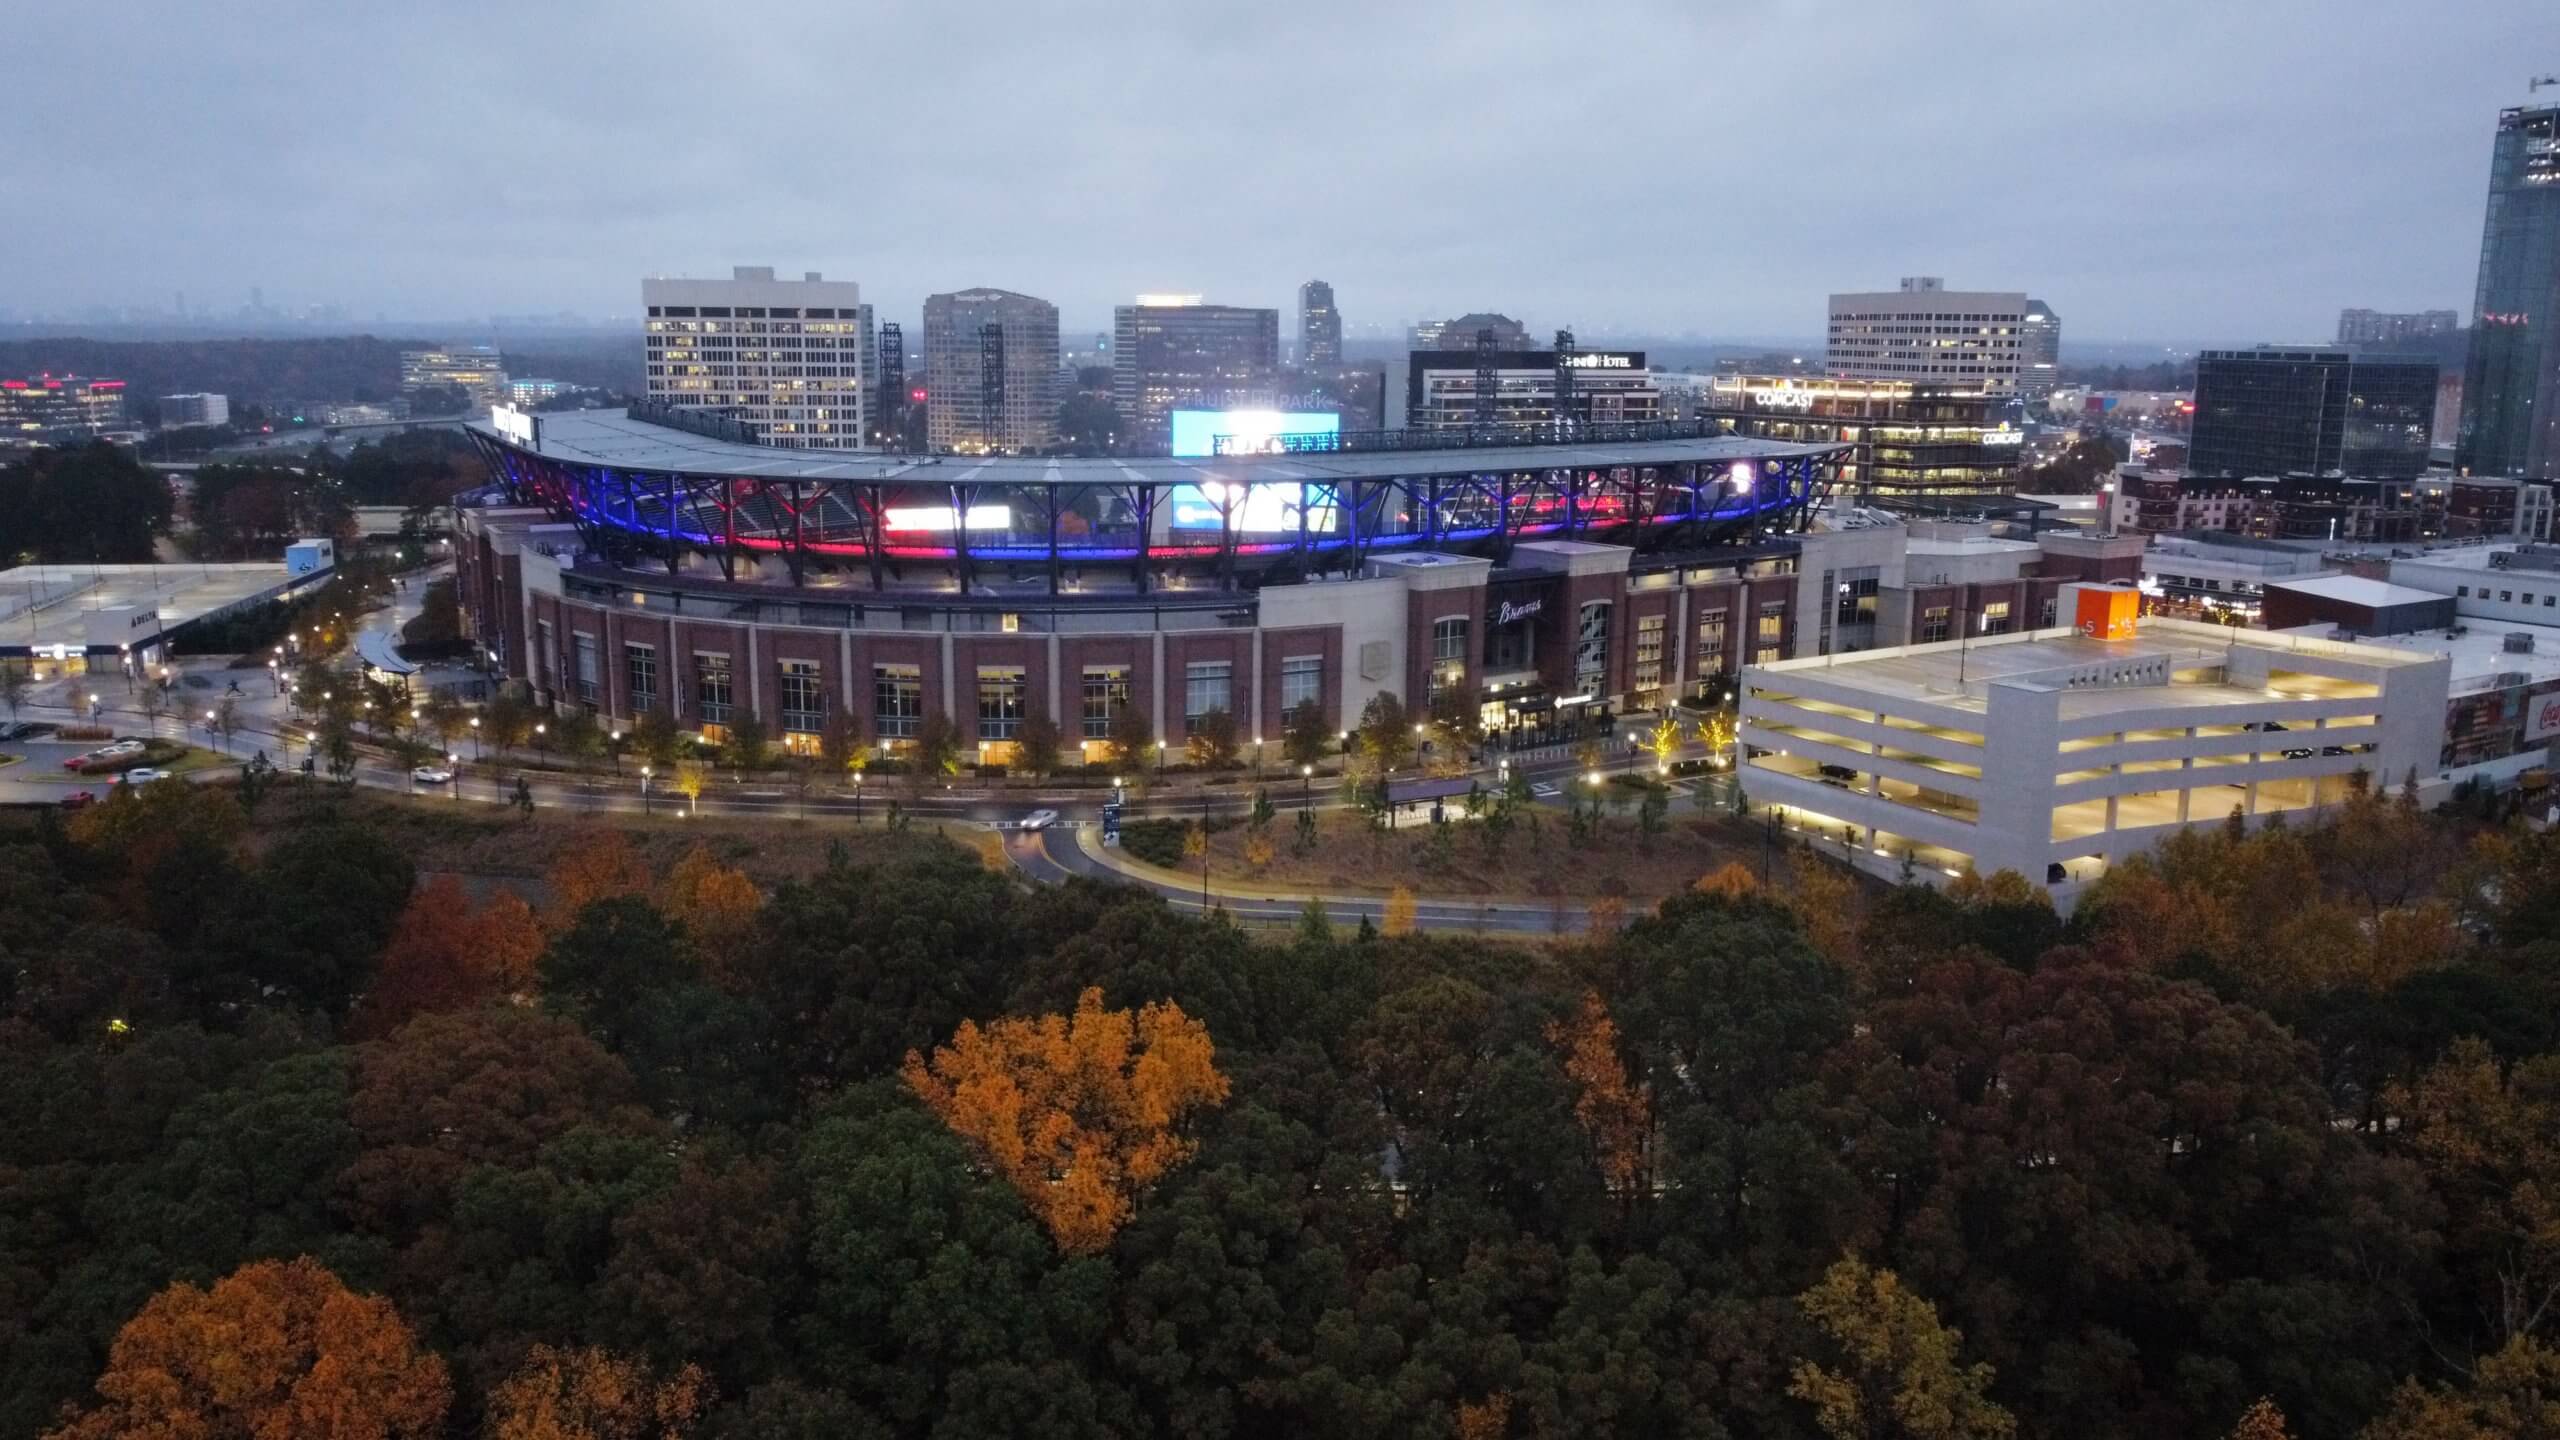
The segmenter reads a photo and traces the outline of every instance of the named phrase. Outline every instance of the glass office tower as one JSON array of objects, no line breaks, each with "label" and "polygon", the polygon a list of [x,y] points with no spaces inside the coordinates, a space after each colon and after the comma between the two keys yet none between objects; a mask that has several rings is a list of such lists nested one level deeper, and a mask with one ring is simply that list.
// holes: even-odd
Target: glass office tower
[{"label": "glass office tower", "polygon": [[2429,358],[2367,355],[2336,348],[2261,347],[2253,350],[2205,351],[2199,357],[2194,419],[2187,468],[2190,474],[2235,478],[2335,474],[2356,479],[2414,479],[2426,471],[2438,365]]},{"label": "glass office tower", "polygon": [[2560,106],[2507,109],[2498,118],[2456,452],[2457,468],[2472,475],[2560,479],[2560,348],[2551,332],[2560,321]]}]

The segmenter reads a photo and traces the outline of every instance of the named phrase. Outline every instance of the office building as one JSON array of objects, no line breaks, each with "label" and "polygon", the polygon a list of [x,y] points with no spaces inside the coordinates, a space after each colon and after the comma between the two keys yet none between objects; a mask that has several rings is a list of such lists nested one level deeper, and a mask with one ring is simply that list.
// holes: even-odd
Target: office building
[{"label": "office building", "polygon": [[2133,586],[2077,583],[2064,587],[2059,625],[2009,634],[1976,634],[1852,655],[1754,664],[1741,675],[1741,783],[1755,804],[1887,877],[1909,862],[1923,876],[2014,870],[2067,903],[2109,867],[2190,825],[2222,825],[2237,811],[2247,825],[2344,801],[2356,775],[2435,774],[2445,729],[2451,663],[2443,655],[2142,616]]},{"label": "office building", "polygon": [[506,381],[505,392],[508,403],[521,408],[530,408],[543,402],[555,399],[574,388],[557,379],[534,377],[511,377]]},{"label": "office building", "polygon": [[[1661,393],[1642,351],[1479,350],[1465,347],[1409,353],[1405,397],[1405,429],[1460,432],[1475,426],[1545,426],[1566,418],[1580,425],[1645,422],[1661,419]],[[1489,404],[1479,405],[1480,383],[1489,368],[1492,378]]]},{"label": "office building", "polygon": [[2040,300],[2029,298],[2022,323],[2018,394],[2031,405],[2043,405],[2059,383],[2059,318],[2050,306]]},{"label": "office building", "polygon": [[213,393],[192,393],[159,397],[157,404],[160,428],[164,430],[222,426],[229,421],[229,403],[226,395]]},{"label": "office building", "polygon": [[868,360],[861,343],[859,285],[807,272],[800,280],[778,280],[772,267],[738,266],[729,279],[645,278],[642,283],[646,342],[647,398],[654,404],[682,411],[705,411],[746,426],[764,444],[803,449],[852,450],[865,446]]},{"label": "office building", "polygon": [[2028,298],[2021,292],[1948,291],[1939,277],[1905,277],[1896,291],[1840,293],[1830,296],[1825,371],[1836,378],[1901,380],[1978,389],[2003,398],[2019,394]]},{"label": "office building", "polygon": [[1987,495],[2012,493],[2017,485],[2025,433],[1998,417],[2006,402],[1977,387],[1898,380],[1831,379],[1788,375],[1718,375],[1706,378],[1702,414],[1734,433],[1806,443],[1844,443],[1853,447],[1841,473],[1845,491],[1869,499],[1908,495]]},{"label": "office building", "polygon": [[928,392],[927,439],[932,451],[977,454],[1031,454],[1055,442],[1059,337],[1057,308],[1045,300],[1000,289],[984,287],[929,296],[924,305],[925,386]]},{"label": "office building", "polygon": [[75,439],[97,435],[118,427],[124,422],[124,381],[47,373],[25,378],[0,379],[0,437],[13,436],[22,439]]},{"label": "office building", "polygon": [[2465,474],[2560,480],[2560,350],[2551,333],[2560,322],[2560,106],[2506,109],[2498,119],[2454,464]]},{"label": "office building", "polygon": [[1338,367],[1342,362],[1342,324],[1330,283],[1311,279],[1299,288],[1298,365],[1311,370]]},{"label": "office building", "polygon": [[2422,341],[2452,335],[2460,328],[2457,312],[2450,310],[2433,310],[2422,312],[2386,312],[2351,308],[2341,310],[2335,339],[2339,345],[2362,344],[2388,345]]},{"label": "office building", "polygon": [[2426,472],[2438,369],[2432,358],[2370,354],[2336,347],[2296,348],[2264,346],[2249,350],[2207,350],[2200,355],[2187,469],[2191,474],[2231,478],[2300,475],[2389,480],[2412,479]]},{"label": "office building", "polygon": [[450,388],[462,391],[472,409],[483,409],[506,401],[509,380],[500,352],[492,346],[472,346],[401,352],[401,391],[412,396],[428,388]]},{"label": "office building", "polygon": [[1114,398],[1122,421],[1122,452],[1135,455],[1162,454],[1170,444],[1170,417],[1175,410],[1269,409],[1275,405],[1279,387],[1278,311],[1271,309],[1204,304],[1198,295],[1140,295],[1134,304],[1116,307],[1113,348]]},{"label": "office building", "polygon": [[1418,322],[1409,329],[1409,351],[1475,349],[1483,332],[1491,331],[1494,348],[1506,350],[1527,350],[1535,345],[1523,323],[1499,313],[1471,312],[1465,315],[1441,320]]}]

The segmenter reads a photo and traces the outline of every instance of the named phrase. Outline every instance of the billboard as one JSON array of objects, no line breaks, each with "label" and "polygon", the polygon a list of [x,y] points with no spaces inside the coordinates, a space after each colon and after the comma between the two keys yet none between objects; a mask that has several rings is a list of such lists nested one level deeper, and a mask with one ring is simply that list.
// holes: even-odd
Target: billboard
[{"label": "billboard", "polygon": [[1195,485],[1175,485],[1165,494],[1173,528],[1221,530],[1231,517],[1235,532],[1250,535],[1289,535],[1298,531],[1300,507],[1307,507],[1306,528],[1310,534],[1330,534],[1339,520],[1331,486],[1278,482],[1241,486],[1214,480]]},{"label": "billboard", "polygon": [[1285,412],[1270,410],[1176,410],[1171,413],[1171,455],[1178,457],[1207,457],[1217,454],[1277,453],[1281,436],[1331,436],[1340,433],[1340,416],[1329,412]]},{"label": "billboard", "polygon": [[2526,700],[2527,712],[2524,738],[2528,744],[2539,744],[2560,735],[2560,692],[2546,692],[2529,695]]}]

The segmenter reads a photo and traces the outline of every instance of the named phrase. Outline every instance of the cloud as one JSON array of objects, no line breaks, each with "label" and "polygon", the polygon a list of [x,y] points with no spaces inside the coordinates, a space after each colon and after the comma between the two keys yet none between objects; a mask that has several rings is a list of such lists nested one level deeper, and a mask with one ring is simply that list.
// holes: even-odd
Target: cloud
[{"label": "cloud", "polygon": [[246,295],[427,317],[543,310],[630,314],[640,276],[762,263],[859,279],[886,314],[911,314],[929,291],[992,283],[1051,297],[1080,330],[1139,288],[1180,288],[1285,308],[1301,278],[1331,279],[1354,326],[1496,307],[1542,327],[1811,336],[1827,293],[1920,273],[2047,298],[2078,337],[2251,339],[2324,335],[2341,305],[2468,308],[2493,112],[2523,99],[2519,56],[2560,54],[2560,23],[2539,0],[2459,0],[2418,9],[2299,0],[2116,7],[1836,1],[1354,4],[779,4],[724,11],[645,0],[361,7],[141,3],[28,8],[0,65],[19,142],[0,147],[9,266],[0,303],[28,309]]}]

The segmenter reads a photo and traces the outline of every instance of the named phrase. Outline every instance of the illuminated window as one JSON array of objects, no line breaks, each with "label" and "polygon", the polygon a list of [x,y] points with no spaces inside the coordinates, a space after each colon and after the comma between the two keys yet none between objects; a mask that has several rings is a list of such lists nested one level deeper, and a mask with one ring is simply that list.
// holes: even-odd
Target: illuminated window
[{"label": "illuminated window", "polygon": [[642,644],[625,644],[625,663],[630,712],[635,715],[656,709],[658,697],[658,667],[654,647]]},{"label": "illuminated window", "polygon": [[916,665],[893,665],[875,665],[875,734],[884,739],[913,737],[917,732],[922,713],[922,691],[920,667]]},{"label": "illuminated window", "polygon": [[1232,663],[1220,662],[1194,662],[1186,665],[1186,690],[1185,713],[1186,727],[1196,725],[1199,719],[1212,711],[1232,711],[1231,696]]},{"label": "illuminated window", "polygon": [[695,660],[697,718],[705,724],[724,724],[730,719],[733,695],[731,658],[727,655],[696,653]]},{"label": "illuminated window", "polygon": [[980,666],[977,672],[978,696],[978,732],[980,740],[1002,740],[1014,738],[1024,715],[1026,685],[1024,668],[1017,666]]},{"label": "illuminated window", "polygon": [[824,718],[824,692],[818,662],[803,660],[787,660],[780,663],[780,694],[782,726],[786,733],[814,734],[822,729]]},{"label": "illuminated window", "polygon": [[1125,666],[1085,666],[1082,672],[1082,734],[1088,740],[1108,739],[1115,716],[1131,702],[1129,671]]},{"label": "illuminated window", "polygon": [[1280,692],[1281,708],[1284,715],[1294,712],[1299,705],[1311,701],[1320,702],[1322,689],[1322,660],[1320,656],[1285,657],[1282,663]]},{"label": "illuminated window", "polygon": [[1632,687],[1637,705],[1647,706],[1659,703],[1663,666],[1663,652],[1667,617],[1660,615],[1638,617],[1634,638]]}]

